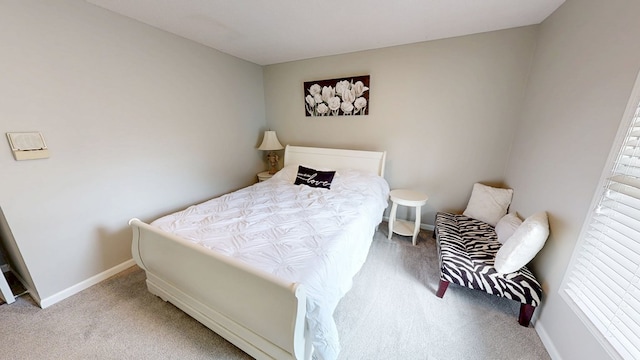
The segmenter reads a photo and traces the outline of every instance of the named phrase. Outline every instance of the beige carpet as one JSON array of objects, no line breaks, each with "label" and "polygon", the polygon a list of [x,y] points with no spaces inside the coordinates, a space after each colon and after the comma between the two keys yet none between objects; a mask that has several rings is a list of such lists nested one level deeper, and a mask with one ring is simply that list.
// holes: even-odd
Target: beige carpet
[{"label": "beige carpet", "polygon": [[[392,240],[386,240],[386,222],[376,234],[366,263],[354,280],[353,288],[341,301],[334,315],[340,333],[342,348],[340,359],[466,359],[550,359],[534,329],[521,327],[517,322],[518,303],[451,285],[442,300],[434,296],[438,280],[438,272],[435,242],[427,232],[422,232],[417,246],[411,246],[410,238],[394,236]],[[0,359],[250,359],[247,355],[170,304],[164,302],[146,291],[143,271],[134,267],[44,310],[35,306],[28,296],[21,297],[13,304],[0,306]]]}]

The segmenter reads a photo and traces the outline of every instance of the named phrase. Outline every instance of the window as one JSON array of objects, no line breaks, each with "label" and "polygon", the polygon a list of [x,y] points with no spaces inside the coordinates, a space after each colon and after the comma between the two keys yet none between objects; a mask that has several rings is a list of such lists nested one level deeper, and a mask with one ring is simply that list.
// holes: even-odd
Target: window
[{"label": "window", "polygon": [[595,335],[616,359],[640,359],[640,102],[640,75],[639,75],[602,177],[600,187],[594,197],[593,208],[584,225],[570,265],[561,288],[561,294]]}]

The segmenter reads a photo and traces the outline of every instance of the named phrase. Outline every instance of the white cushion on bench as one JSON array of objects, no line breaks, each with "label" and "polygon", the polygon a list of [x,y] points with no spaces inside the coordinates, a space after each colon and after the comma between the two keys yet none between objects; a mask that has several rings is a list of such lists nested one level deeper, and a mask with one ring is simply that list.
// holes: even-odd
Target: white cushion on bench
[{"label": "white cushion on bench", "polygon": [[549,234],[549,229],[548,220],[546,212],[539,212],[527,218],[504,244],[497,253],[495,259],[495,268],[498,273],[507,274],[519,270],[535,257],[536,254],[541,250],[547,239]]},{"label": "white cushion on bench", "polygon": [[497,235],[497,240],[503,245],[515,232],[519,228],[523,221],[519,218],[517,214],[511,213],[504,216],[499,220],[495,227],[495,231]]},{"label": "white cushion on bench", "polygon": [[506,213],[512,199],[513,189],[508,189],[496,188],[485,185],[476,182],[473,187],[471,196],[466,209],[462,214],[466,216],[487,223],[494,227],[498,222]]}]

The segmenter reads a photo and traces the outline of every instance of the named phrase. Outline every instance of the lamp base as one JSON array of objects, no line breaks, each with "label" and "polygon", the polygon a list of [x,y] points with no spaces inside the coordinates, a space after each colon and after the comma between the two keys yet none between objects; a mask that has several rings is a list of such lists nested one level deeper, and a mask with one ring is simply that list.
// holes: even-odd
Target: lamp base
[{"label": "lamp base", "polygon": [[269,174],[273,175],[274,174],[278,171],[277,166],[279,160],[279,156],[274,152],[270,152],[269,154],[268,152],[267,158],[269,165]]}]

